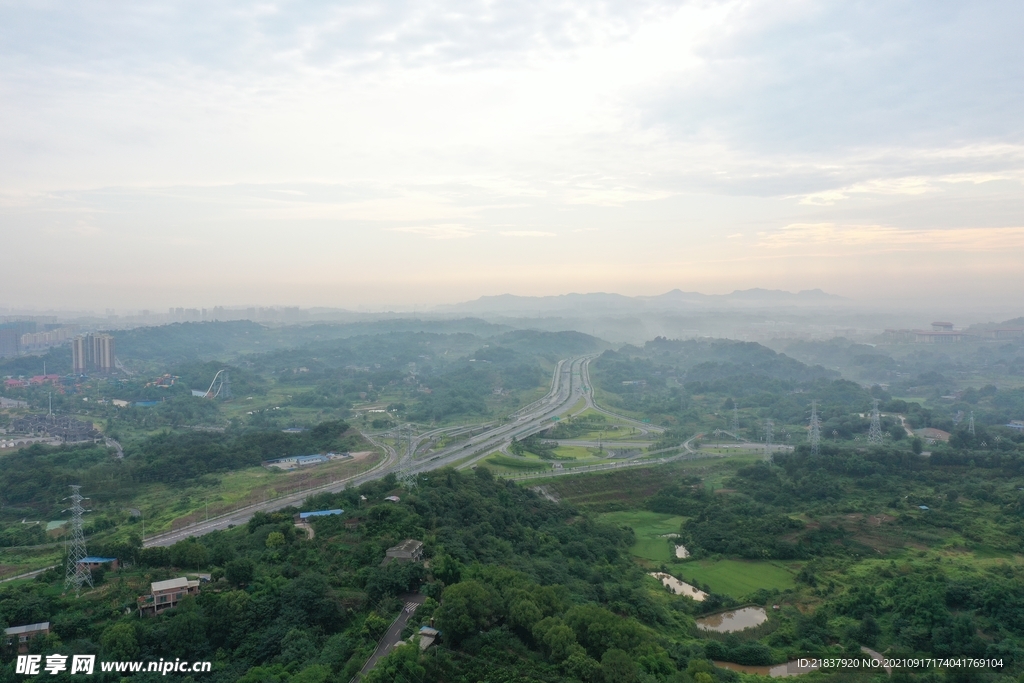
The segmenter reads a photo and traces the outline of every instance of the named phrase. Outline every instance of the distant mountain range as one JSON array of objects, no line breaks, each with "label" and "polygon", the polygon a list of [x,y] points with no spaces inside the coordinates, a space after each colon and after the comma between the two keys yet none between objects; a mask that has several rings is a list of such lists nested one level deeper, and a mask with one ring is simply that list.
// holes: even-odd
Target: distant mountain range
[{"label": "distant mountain range", "polygon": [[476,300],[437,307],[438,311],[468,311],[513,314],[540,313],[575,313],[661,311],[676,309],[708,309],[792,306],[816,306],[841,304],[850,300],[818,289],[793,292],[755,288],[722,295],[709,295],[696,292],[686,292],[676,289],[660,295],[631,297],[613,293],[575,293],[551,296],[521,296],[509,294],[481,297]]}]

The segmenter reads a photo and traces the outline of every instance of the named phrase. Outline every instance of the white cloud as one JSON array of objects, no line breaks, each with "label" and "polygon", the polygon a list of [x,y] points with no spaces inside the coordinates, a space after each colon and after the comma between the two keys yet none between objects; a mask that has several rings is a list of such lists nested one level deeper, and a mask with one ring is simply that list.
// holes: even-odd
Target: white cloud
[{"label": "white cloud", "polygon": [[790,224],[776,231],[759,233],[759,246],[773,248],[817,248],[823,246],[838,247],[844,250],[855,250],[865,248],[873,250],[922,252],[937,251],[963,251],[982,252],[1024,248],[1024,227],[917,230],[878,225],[839,225],[825,223],[821,224]]},{"label": "white cloud", "polygon": [[[13,0],[0,9],[0,229],[12,279],[31,277],[38,248],[30,235],[96,230],[60,267],[69,286],[110,253],[133,255],[127,245],[166,248],[167,257],[188,262],[185,243],[206,242],[224,251],[245,240],[247,260],[274,260],[290,239],[299,254],[391,247],[396,269],[443,262],[452,278],[518,271],[538,258],[529,240],[506,240],[503,249],[471,236],[554,237],[591,229],[579,257],[619,265],[621,273],[671,272],[675,259],[726,238],[737,252],[755,236],[770,249],[961,248],[1014,249],[1018,219],[1024,212],[1024,43],[1018,36],[1024,5],[996,0],[969,3],[850,3],[797,0],[611,0],[594,4],[575,0],[434,0],[369,3],[222,3],[51,4]],[[572,273],[561,269],[565,291],[576,289]],[[200,287],[209,268],[189,277]],[[253,270],[240,262],[238,283]]]},{"label": "white cloud", "polygon": [[407,233],[426,237],[432,239],[443,240],[473,237],[477,232],[459,224],[444,224],[442,225],[416,226],[410,226],[387,228],[388,231]]},{"label": "white cloud", "polygon": [[530,230],[516,230],[512,231],[503,231],[499,232],[500,235],[505,237],[524,238],[538,238],[553,237],[557,236],[556,233],[544,231]]}]

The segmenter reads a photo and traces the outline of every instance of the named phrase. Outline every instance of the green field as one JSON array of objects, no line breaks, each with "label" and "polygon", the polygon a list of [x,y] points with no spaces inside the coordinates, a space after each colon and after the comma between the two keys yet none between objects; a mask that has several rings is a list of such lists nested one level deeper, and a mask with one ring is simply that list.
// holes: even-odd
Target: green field
[{"label": "green field", "polygon": [[585,459],[592,459],[602,457],[597,455],[597,449],[580,446],[559,446],[553,450],[554,456],[559,459],[574,459],[578,460]]},{"label": "green field", "polygon": [[630,526],[636,534],[636,541],[630,551],[635,556],[656,562],[669,561],[673,555],[672,545],[663,535],[671,533],[678,533],[680,526],[686,518],[684,517],[639,510],[630,510],[604,513],[599,516],[601,520],[613,524]]},{"label": "green field", "polygon": [[512,470],[531,470],[550,469],[550,464],[543,462],[538,459],[523,459],[510,457],[497,452],[490,455],[484,460],[482,464],[501,470],[509,469]]},{"label": "green field", "polygon": [[695,581],[709,586],[713,592],[725,594],[737,598],[745,596],[759,589],[775,589],[782,590],[794,587],[796,572],[780,562],[731,560],[702,560],[690,562],[680,565],[675,573],[687,581]]}]

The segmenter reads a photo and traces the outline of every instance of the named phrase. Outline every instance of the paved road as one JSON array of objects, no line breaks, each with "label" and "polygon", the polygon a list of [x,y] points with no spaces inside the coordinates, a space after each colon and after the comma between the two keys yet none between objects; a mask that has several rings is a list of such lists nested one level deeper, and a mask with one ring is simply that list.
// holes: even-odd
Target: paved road
[{"label": "paved road", "polygon": [[[244,524],[258,511],[271,511],[298,505],[310,495],[323,492],[335,492],[383,477],[392,472],[402,477],[410,477],[423,472],[454,465],[462,469],[471,467],[491,453],[504,447],[514,438],[521,439],[551,427],[552,418],[563,414],[583,398],[587,406],[617,420],[638,428],[643,433],[662,433],[663,429],[606,410],[594,403],[588,365],[595,356],[587,355],[560,360],[553,373],[550,390],[545,396],[513,413],[505,422],[489,428],[482,426],[434,430],[414,438],[401,454],[385,443],[377,441],[373,435],[363,434],[371,443],[386,451],[386,458],[369,471],[353,477],[242,508],[216,518],[177,530],[153,535],[144,540],[144,547],[167,546],[190,536],[199,536],[213,531]],[[459,433],[470,431],[472,435],[465,441],[423,454],[416,453],[425,438],[443,431]],[[479,434],[472,434],[477,429],[483,429]],[[689,451],[689,441],[683,446]]]},{"label": "paved road", "polygon": [[578,440],[564,439],[562,440],[556,440],[559,446],[601,447],[609,449],[622,449],[645,448],[650,446],[656,442],[648,441],[624,441],[602,440]]},{"label": "paved road", "polygon": [[594,392],[589,373],[589,364],[591,359],[589,358],[582,364],[581,371],[582,379],[587,389],[584,393],[588,407],[597,412],[624,422],[639,429],[642,435],[651,432],[659,434],[665,431],[663,428],[659,427],[615,413],[597,405],[593,397]]},{"label": "paved road", "polygon": [[21,579],[32,578],[47,571],[58,567],[60,565],[55,565],[46,567],[32,571],[1,579],[0,578],[0,583],[12,581]]},{"label": "paved road", "polygon": [[188,527],[152,535],[144,540],[143,547],[168,546],[191,536],[200,536],[214,531],[244,524],[258,511],[271,511],[300,504],[310,495],[323,492],[335,492],[386,476],[390,472],[406,476],[447,466],[457,461],[476,455],[476,459],[484,457],[514,436],[522,437],[546,427],[551,417],[563,411],[568,403],[579,399],[572,392],[571,370],[577,369],[587,357],[560,360],[553,374],[551,388],[546,396],[512,414],[512,422],[488,429],[464,442],[439,450],[420,460],[414,460],[407,454],[399,455],[395,449],[385,443],[377,441],[373,435],[364,433],[363,436],[386,452],[386,458],[372,469],[359,475],[264,502],[254,504]]},{"label": "paved road", "polygon": [[191,536],[200,536],[211,532],[245,524],[258,511],[272,511],[299,504],[311,495],[324,492],[338,492],[350,486],[355,486],[385,476],[397,460],[397,455],[391,447],[377,442],[372,436],[363,434],[370,442],[384,449],[386,454],[386,458],[366,472],[326,485],[305,490],[268,501],[247,506],[200,523],[179,529],[149,536],[143,542],[143,547],[168,546]]},{"label": "paved road", "polygon": [[405,594],[400,597],[404,604],[401,612],[396,618],[378,644],[377,648],[359,672],[359,676],[365,675],[374,668],[378,660],[387,655],[399,643],[401,633],[418,607],[425,602],[426,596],[419,593]]}]

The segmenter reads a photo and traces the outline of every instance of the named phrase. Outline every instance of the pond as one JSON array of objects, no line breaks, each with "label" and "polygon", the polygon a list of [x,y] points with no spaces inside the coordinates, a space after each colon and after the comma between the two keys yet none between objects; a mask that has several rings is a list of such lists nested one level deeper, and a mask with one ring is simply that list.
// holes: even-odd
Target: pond
[{"label": "pond", "polygon": [[760,607],[745,607],[737,610],[733,610],[711,615],[696,620],[697,626],[713,631],[722,633],[739,631],[763,624],[767,619],[767,615],[764,609]]},{"label": "pond", "polygon": [[658,572],[654,572],[649,574],[658,579],[675,594],[689,597],[698,602],[702,602],[707,598],[707,594],[700,590],[666,573]]},{"label": "pond", "polygon": [[[736,664],[730,662],[714,661],[715,666],[726,669],[743,673],[774,677],[785,677],[798,675],[811,672],[817,669],[817,666],[800,667],[801,660],[794,660],[783,664],[768,666],[757,666]],[[802,661],[809,663],[807,659]]]}]

